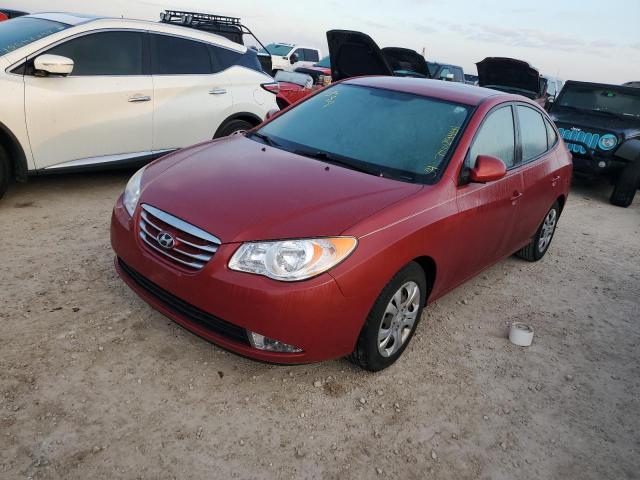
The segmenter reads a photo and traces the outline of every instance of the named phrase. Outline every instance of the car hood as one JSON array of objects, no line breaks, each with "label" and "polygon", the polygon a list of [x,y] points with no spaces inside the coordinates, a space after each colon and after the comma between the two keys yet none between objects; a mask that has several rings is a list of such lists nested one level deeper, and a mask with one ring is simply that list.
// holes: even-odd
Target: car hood
[{"label": "car hood", "polygon": [[382,49],[382,53],[395,74],[399,72],[408,72],[416,74],[421,77],[427,78],[431,78],[426,62],[425,58],[415,51],[410,49],[397,47],[387,47]]},{"label": "car hood", "polygon": [[225,243],[255,240],[329,236],[341,234],[350,227],[380,210],[420,190],[422,186],[378,177],[336,166],[267,146],[239,135],[184,150],[152,164],[144,174],[140,201],[165,211],[218,237]]},{"label": "car hood", "polygon": [[551,117],[558,126],[562,128],[578,128],[587,132],[592,131],[599,132],[603,131],[616,134],[621,135],[626,139],[640,137],[640,118],[629,117],[627,118],[618,118],[597,113],[582,112],[566,109],[554,104],[550,113]]},{"label": "car hood", "polygon": [[342,30],[332,30],[327,32],[327,37],[333,82],[357,76],[374,75],[393,76],[393,71],[381,50],[371,37],[361,32]]},{"label": "car hood", "polygon": [[539,71],[531,66],[526,62],[515,59],[500,57],[489,57],[477,63],[478,78],[479,86],[484,87],[503,87],[521,89],[529,92],[536,97],[540,95],[542,88]]}]

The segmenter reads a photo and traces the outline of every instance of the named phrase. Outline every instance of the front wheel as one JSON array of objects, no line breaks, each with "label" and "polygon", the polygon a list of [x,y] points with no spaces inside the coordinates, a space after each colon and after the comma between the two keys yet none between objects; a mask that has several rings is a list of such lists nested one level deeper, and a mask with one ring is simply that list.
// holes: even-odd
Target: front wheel
[{"label": "front wheel", "polygon": [[362,368],[373,372],[382,370],[393,364],[403,353],[412,337],[419,322],[426,301],[427,289],[427,284],[423,270],[417,263],[411,262],[396,274],[381,292],[368,316],[357,341],[355,350],[351,355],[351,361]]},{"label": "front wheel", "polygon": [[611,204],[622,207],[628,207],[632,204],[636,191],[640,186],[640,158],[629,164],[623,169],[616,181],[610,200]]},{"label": "front wheel", "polygon": [[252,124],[244,120],[232,120],[226,124],[221,127],[216,134],[214,138],[219,138],[224,137],[235,134],[243,133],[253,128]]},{"label": "front wheel", "polygon": [[539,227],[532,241],[526,246],[516,253],[517,256],[525,260],[532,262],[540,260],[546,253],[550,245],[554,235],[560,213],[559,203],[556,201],[546,215],[543,221]]}]

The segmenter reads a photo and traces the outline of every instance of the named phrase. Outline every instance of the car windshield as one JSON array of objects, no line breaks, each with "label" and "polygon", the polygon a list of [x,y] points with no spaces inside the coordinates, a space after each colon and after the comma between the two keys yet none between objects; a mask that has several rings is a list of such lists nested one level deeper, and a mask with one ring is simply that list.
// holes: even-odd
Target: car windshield
[{"label": "car windshield", "polygon": [[315,64],[316,67],[329,68],[331,68],[330,60],[330,56],[326,56],[319,62]]},{"label": "car windshield", "polygon": [[594,86],[572,85],[565,85],[562,95],[556,105],[562,107],[577,108],[581,110],[612,113],[616,115],[640,118],[640,89],[637,93],[633,92],[624,92],[618,89]]},{"label": "car windshield", "polygon": [[0,23],[0,56],[4,55],[40,39],[63,30],[70,27],[69,25],[53,21],[38,18],[26,17],[20,17]]},{"label": "car windshield", "polygon": [[288,55],[293,48],[292,46],[272,43],[266,46],[266,50],[264,49],[260,49],[260,53],[268,53],[275,56],[284,56]]},{"label": "car windshield", "polygon": [[435,78],[435,76],[438,70],[440,65],[438,63],[432,62],[427,61],[427,67],[432,78]]},{"label": "car windshield", "polygon": [[347,84],[339,84],[323,91],[273,120],[258,131],[258,137],[269,140],[272,145],[301,154],[336,163],[372,174],[406,181],[424,183],[435,183],[444,167],[470,113],[470,107],[463,105],[408,93]]}]

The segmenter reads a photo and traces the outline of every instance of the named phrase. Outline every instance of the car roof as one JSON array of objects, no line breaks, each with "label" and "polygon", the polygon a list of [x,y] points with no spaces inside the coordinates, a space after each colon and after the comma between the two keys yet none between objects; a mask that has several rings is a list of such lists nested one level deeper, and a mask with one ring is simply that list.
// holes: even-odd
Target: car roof
[{"label": "car roof", "polygon": [[28,17],[45,19],[62,23],[72,26],[77,26],[84,25],[88,23],[96,24],[100,24],[105,28],[135,28],[149,30],[156,32],[177,35],[216,44],[227,48],[241,52],[245,52],[247,48],[224,37],[210,32],[173,24],[143,20],[89,15],[70,13],[46,12],[28,15]]},{"label": "car roof", "polygon": [[385,89],[415,94],[421,96],[432,97],[473,106],[477,106],[488,98],[499,97],[512,98],[515,96],[498,91],[457,82],[450,82],[426,79],[382,76],[371,76],[367,77],[360,77],[347,80],[343,83]]},{"label": "car roof", "polygon": [[38,13],[27,15],[27,17],[37,18],[47,20],[54,21],[68,25],[73,26],[95,20],[102,17],[90,15],[72,13],[56,12],[45,12],[41,13]]}]

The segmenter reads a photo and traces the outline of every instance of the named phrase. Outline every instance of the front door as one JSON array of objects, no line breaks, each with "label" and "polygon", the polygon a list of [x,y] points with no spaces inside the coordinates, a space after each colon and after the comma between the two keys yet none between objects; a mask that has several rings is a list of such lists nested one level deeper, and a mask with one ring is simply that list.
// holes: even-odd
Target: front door
[{"label": "front door", "polygon": [[458,212],[457,219],[457,231],[458,253],[456,278],[460,281],[468,278],[507,254],[513,243],[520,201],[524,191],[523,176],[516,163],[516,144],[513,112],[511,105],[506,105],[490,112],[481,127],[468,153],[465,163],[465,169],[473,168],[478,155],[490,155],[501,159],[508,168],[506,176],[499,180],[485,184],[465,183],[458,188],[457,195]]},{"label": "front door", "polygon": [[149,155],[152,143],[152,120],[153,110],[151,77],[143,72],[143,34],[135,31],[109,31],[92,33],[71,39],[42,52],[72,58],[75,67],[69,76],[36,76],[30,61],[25,78],[25,110],[27,127],[36,169],[70,167],[113,162]]}]

